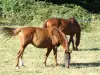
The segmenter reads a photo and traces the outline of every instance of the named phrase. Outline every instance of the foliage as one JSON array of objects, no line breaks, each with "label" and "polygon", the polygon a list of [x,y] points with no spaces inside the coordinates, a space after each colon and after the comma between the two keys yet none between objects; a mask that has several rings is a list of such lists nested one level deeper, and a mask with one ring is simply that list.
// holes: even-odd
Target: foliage
[{"label": "foliage", "polygon": [[9,22],[13,24],[17,24],[15,23],[22,25],[31,25],[35,26],[40,25],[38,26],[42,25],[45,20],[52,17],[56,17],[63,18],[67,19],[72,17],[76,18],[76,19],[80,24],[82,29],[86,29],[90,27],[90,24],[92,20],[92,14],[91,14],[87,11],[81,7],[73,4],[68,4],[58,5],[50,3],[37,1],[37,2],[34,0],[1,0],[2,13],[2,17],[8,21]]}]

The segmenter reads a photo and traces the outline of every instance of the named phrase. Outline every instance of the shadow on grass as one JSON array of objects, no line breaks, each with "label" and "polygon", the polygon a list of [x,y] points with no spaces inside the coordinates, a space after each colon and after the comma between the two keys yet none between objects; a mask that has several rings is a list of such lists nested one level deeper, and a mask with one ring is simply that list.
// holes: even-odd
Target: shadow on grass
[{"label": "shadow on grass", "polygon": [[[72,63],[71,62],[70,67],[78,68],[82,68],[93,67],[100,67],[100,63],[98,62],[93,62],[89,63]],[[63,64],[59,64],[60,66],[65,67],[65,65]]]},{"label": "shadow on grass", "polygon": [[71,63],[70,67],[71,66],[76,68],[80,68],[93,67],[100,67],[100,63],[98,62],[95,62],[91,63]]},{"label": "shadow on grass", "polygon": [[88,48],[86,49],[81,49],[78,51],[84,51],[82,50],[86,51],[84,50],[92,51],[96,51],[100,50],[100,48]]}]

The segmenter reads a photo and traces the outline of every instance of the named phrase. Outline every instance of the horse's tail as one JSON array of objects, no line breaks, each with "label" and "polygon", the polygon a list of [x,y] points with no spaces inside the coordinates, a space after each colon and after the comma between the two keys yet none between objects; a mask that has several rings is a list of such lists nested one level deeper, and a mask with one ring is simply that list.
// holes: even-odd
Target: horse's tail
[{"label": "horse's tail", "polygon": [[76,33],[76,50],[78,50],[77,46],[78,47],[80,43],[81,32],[81,29],[78,30],[80,31]]},{"label": "horse's tail", "polygon": [[7,38],[11,38],[13,36],[19,35],[18,34],[21,30],[21,28],[12,28],[8,27],[4,27],[0,29],[0,33],[3,34],[3,39]]}]

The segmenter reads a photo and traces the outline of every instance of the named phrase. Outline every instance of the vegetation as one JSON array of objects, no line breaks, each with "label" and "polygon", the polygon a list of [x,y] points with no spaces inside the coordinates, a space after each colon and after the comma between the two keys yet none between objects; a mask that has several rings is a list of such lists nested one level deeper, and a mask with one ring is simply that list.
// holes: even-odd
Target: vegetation
[{"label": "vegetation", "polygon": [[[81,42],[80,41],[79,51],[73,51],[71,55],[72,56],[71,61],[71,65],[69,69],[65,69],[63,65],[64,63],[63,59],[64,53],[61,47],[58,48],[58,61],[59,65],[56,67],[54,64],[54,59],[52,51],[49,57],[48,56],[47,65],[49,66],[45,67],[44,66],[43,61],[46,50],[45,49],[41,49],[34,47],[31,45],[30,45],[25,49],[24,56],[24,61],[25,67],[22,68],[18,70],[15,70],[15,66],[16,58],[19,47],[19,41],[17,37],[16,38],[12,38],[6,42],[3,43],[1,40],[2,39],[2,35],[0,33],[0,75],[67,75],[65,74],[72,75],[100,75],[100,14],[93,14],[84,9],[80,6],[79,6],[72,4],[68,4],[58,5],[50,3],[42,2],[36,2],[36,0],[0,0],[0,27],[5,25],[8,26],[8,25],[11,27],[20,27],[25,25],[29,26],[33,26],[42,27],[42,25],[46,19],[53,17],[68,18],[75,17],[80,24],[82,28],[82,30],[85,30],[86,32],[82,31]],[[87,32],[88,30],[90,32]],[[5,41],[4,39],[3,41]]]},{"label": "vegetation", "polygon": [[51,2],[55,4],[61,5],[62,4],[73,4],[81,6],[89,11],[93,13],[100,13],[100,0],[39,0],[37,1],[42,1]]},{"label": "vegetation", "polygon": [[[16,24],[23,25],[27,25],[38,26],[42,25],[45,20],[52,17],[56,17],[63,18],[67,19],[73,17],[77,19],[77,20],[80,24],[82,28],[82,29],[86,29],[91,27],[90,25],[93,20],[93,18],[92,18],[94,15],[90,13],[86,10],[84,9],[80,6],[79,6],[72,4],[68,4],[58,5],[50,3],[42,2],[39,1],[35,2],[35,0],[1,0],[0,2],[1,8],[0,6],[1,10],[1,18],[3,18],[3,20],[10,23],[10,26],[12,23],[12,25]],[[100,20],[100,17],[99,18]]]}]

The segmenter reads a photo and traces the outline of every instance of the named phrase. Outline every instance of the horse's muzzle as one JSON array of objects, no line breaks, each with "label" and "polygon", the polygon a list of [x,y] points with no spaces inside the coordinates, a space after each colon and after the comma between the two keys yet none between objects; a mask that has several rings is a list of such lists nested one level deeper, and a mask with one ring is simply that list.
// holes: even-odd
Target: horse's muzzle
[{"label": "horse's muzzle", "polygon": [[64,58],[65,68],[69,68],[70,64],[70,58],[71,60],[70,52],[68,52],[64,54]]}]

